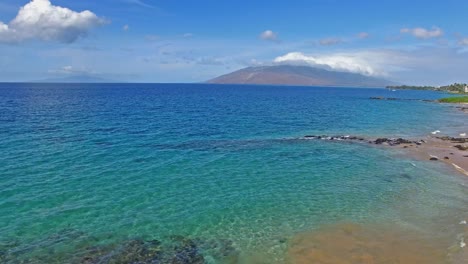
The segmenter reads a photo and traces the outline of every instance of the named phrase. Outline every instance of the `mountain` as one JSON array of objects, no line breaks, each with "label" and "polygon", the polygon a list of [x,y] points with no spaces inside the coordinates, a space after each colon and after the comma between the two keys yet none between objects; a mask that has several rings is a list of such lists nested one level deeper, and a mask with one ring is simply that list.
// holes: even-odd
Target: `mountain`
[{"label": "mountain", "polygon": [[367,76],[355,73],[333,71],[307,66],[279,65],[273,66],[248,67],[210,80],[206,83],[219,84],[248,84],[271,85],[318,86],[356,87],[385,87],[396,83],[386,80]]},{"label": "mountain", "polygon": [[116,81],[109,80],[102,78],[93,76],[85,75],[72,75],[74,76],[70,76],[61,78],[52,78],[40,80],[33,81],[31,82],[42,83],[112,83]]}]

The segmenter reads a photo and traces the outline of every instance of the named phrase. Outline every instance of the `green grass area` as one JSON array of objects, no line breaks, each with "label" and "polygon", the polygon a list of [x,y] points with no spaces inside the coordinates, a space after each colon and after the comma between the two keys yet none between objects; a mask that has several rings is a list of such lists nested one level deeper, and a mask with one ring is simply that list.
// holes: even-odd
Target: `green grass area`
[{"label": "green grass area", "polygon": [[444,103],[468,103],[468,96],[463,96],[461,97],[451,97],[439,99],[438,101]]}]

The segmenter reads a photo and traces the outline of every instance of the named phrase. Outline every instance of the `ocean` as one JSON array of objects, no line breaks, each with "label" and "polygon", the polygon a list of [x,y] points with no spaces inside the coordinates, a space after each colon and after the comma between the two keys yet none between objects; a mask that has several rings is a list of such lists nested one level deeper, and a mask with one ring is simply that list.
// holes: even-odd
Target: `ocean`
[{"label": "ocean", "polygon": [[291,255],[301,251],[293,250],[298,236],[349,223],[364,228],[384,227],[437,241],[437,247],[449,252],[461,242],[463,230],[459,222],[468,218],[468,180],[439,162],[416,160],[401,150],[357,143],[304,140],[305,135],[352,135],[368,137],[389,137],[422,138],[437,129],[448,135],[458,135],[466,125],[466,115],[452,106],[416,100],[369,100],[376,96],[431,100],[447,96],[440,92],[378,89],[187,84],[0,84],[0,263],[142,263],[151,257],[151,263],[291,263]]}]

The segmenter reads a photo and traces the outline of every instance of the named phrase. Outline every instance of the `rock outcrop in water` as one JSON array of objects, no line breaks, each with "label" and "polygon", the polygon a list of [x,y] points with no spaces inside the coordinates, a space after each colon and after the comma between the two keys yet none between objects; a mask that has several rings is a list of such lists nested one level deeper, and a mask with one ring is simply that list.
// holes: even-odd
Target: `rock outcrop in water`
[{"label": "rock outcrop in water", "polygon": [[413,141],[401,138],[386,138],[368,139],[360,137],[347,135],[345,136],[328,136],[324,135],[320,136],[314,135],[307,135],[303,138],[308,139],[328,140],[331,141],[360,141],[367,142],[371,144],[381,145],[383,144],[393,146],[395,146],[403,144],[411,144],[420,145],[426,142],[423,140]]},{"label": "rock outcrop in water", "polygon": [[468,146],[459,145],[455,145],[454,147],[462,151],[467,151],[468,150]]},{"label": "rock outcrop in water", "polygon": [[447,141],[451,141],[453,143],[468,143],[468,138],[460,138],[445,136],[441,137],[435,137],[441,140]]}]

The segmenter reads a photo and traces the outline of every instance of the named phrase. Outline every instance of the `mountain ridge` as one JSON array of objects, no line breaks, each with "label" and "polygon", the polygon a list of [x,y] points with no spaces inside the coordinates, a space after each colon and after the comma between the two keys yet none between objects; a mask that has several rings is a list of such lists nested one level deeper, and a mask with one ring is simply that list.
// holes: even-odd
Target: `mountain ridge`
[{"label": "mountain ridge", "polygon": [[379,78],[367,76],[356,73],[334,71],[308,66],[284,65],[276,65],[272,66],[258,66],[245,68],[226,74],[217,77],[206,81],[206,83],[217,84],[246,84],[269,85],[286,85],[309,86],[351,87],[384,87],[396,84],[394,82]]}]

